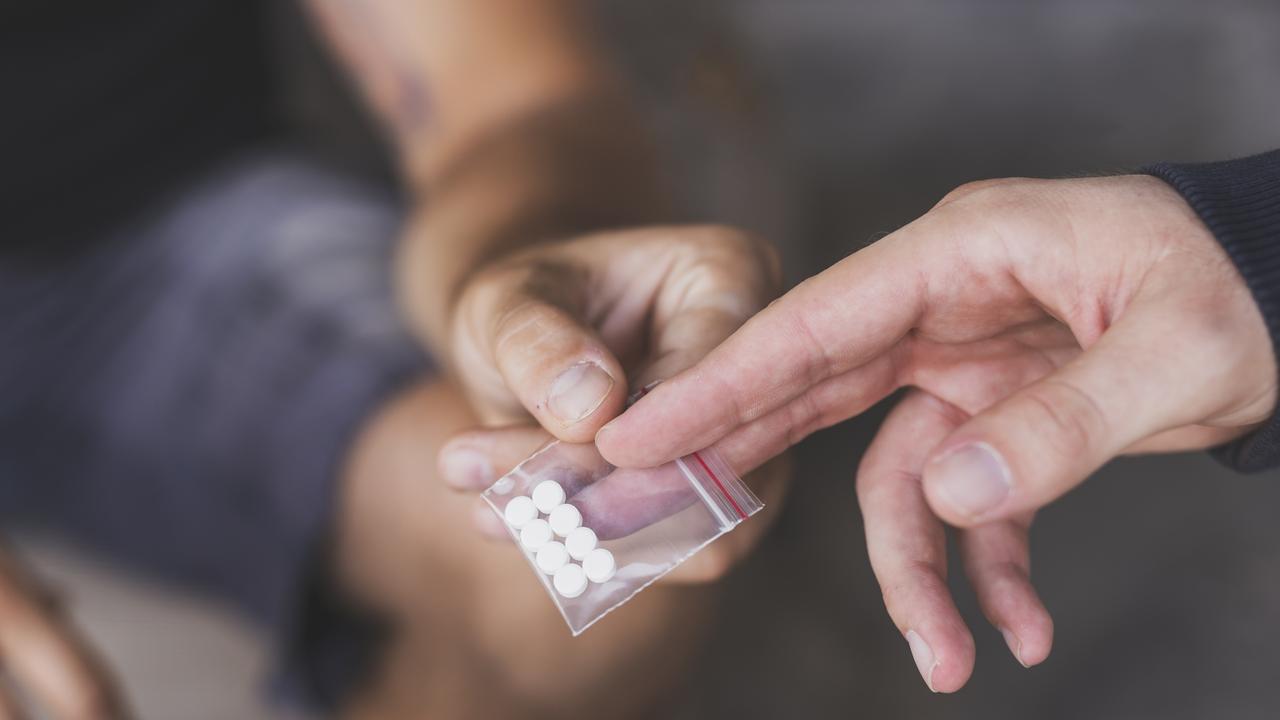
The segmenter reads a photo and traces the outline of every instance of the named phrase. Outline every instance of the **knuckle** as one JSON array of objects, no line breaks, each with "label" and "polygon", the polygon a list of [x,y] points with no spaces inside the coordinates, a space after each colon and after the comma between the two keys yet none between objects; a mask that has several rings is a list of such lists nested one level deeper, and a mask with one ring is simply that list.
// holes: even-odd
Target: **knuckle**
[{"label": "knuckle", "polygon": [[872,463],[864,459],[857,472],[855,479],[855,495],[864,514],[870,509],[879,509],[882,513],[884,508],[893,507],[892,500],[902,484],[921,484],[921,476],[908,470],[898,469],[874,468]]},{"label": "knuckle", "polygon": [[555,340],[564,333],[562,312],[557,308],[532,298],[523,298],[497,313],[493,320],[494,352],[502,353],[508,350],[519,351]]},{"label": "knuckle", "polygon": [[735,253],[756,251],[761,242],[752,235],[740,229],[731,226],[718,224],[709,224],[696,227],[690,237],[690,241],[722,250]]},{"label": "knuckle", "polygon": [[1091,455],[1107,432],[1106,419],[1099,404],[1088,393],[1072,383],[1061,380],[1049,379],[1028,388],[1022,395],[1029,415],[1027,427],[1038,429],[1037,436],[1041,438],[1054,457],[1066,460]]},{"label": "knuckle", "polygon": [[801,395],[788,406],[788,419],[785,434],[787,446],[791,447],[797,445],[805,438],[823,426],[824,414],[821,407],[809,391]]},{"label": "knuckle", "polygon": [[1023,568],[1014,562],[1006,560],[991,563],[987,565],[979,567],[975,573],[981,581],[984,589],[999,597],[1010,597],[1027,582],[1028,578]]},{"label": "knuckle", "polygon": [[511,280],[509,271],[490,268],[480,272],[461,285],[457,293],[454,305],[455,319],[453,330],[453,337],[458,340],[468,337],[482,337],[486,320],[500,304],[503,290],[510,285]]},{"label": "knuckle", "polygon": [[781,284],[781,261],[776,247],[756,235],[732,227],[720,225],[704,225],[683,236],[684,247],[694,260],[694,264],[705,272],[712,274],[719,284],[740,287],[745,283],[766,291],[772,290]]},{"label": "knuckle", "polygon": [[904,617],[907,608],[911,606],[911,599],[923,593],[933,593],[944,587],[942,579],[934,567],[924,560],[911,560],[896,571],[892,579],[882,583],[881,590],[883,600],[887,609],[897,622],[908,623],[908,618]]},{"label": "knuckle", "polygon": [[492,267],[482,270],[465,281],[458,296],[458,302],[470,305],[479,304],[491,304],[499,294],[502,288],[509,284],[511,280],[511,271],[505,268]]},{"label": "knuckle", "polygon": [[1007,192],[1026,181],[1019,178],[998,178],[994,179],[985,179],[966,182],[950,191],[935,205],[935,209],[963,202],[967,204],[981,204],[995,200],[1003,196]]}]

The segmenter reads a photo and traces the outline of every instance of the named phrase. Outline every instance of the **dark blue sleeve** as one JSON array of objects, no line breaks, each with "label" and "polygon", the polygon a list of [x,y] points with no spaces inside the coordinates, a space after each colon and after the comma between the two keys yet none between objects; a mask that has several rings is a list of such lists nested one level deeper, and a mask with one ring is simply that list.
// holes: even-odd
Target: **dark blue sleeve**
[{"label": "dark blue sleeve", "polygon": [[[1235,160],[1198,164],[1159,163],[1142,170],[1165,181],[1178,191],[1207,226],[1225,250],[1247,284],[1264,317],[1274,349],[1280,358],[1280,150]],[[1254,472],[1280,467],[1280,414],[1276,414],[1258,430],[1238,440],[1215,449],[1213,454],[1228,466],[1243,472]]]}]

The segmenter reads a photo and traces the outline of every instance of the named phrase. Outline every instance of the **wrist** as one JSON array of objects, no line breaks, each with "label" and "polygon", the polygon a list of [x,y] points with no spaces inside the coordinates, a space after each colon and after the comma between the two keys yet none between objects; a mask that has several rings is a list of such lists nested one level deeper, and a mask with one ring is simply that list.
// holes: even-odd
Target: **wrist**
[{"label": "wrist", "polygon": [[396,269],[402,305],[419,337],[437,347],[446,340],[451,308],[469,277],[486,265],[532,245],[601,229],[649,223],[666,218],[668,204],[660,189],[655,159],[647,136],[627,104],[614,94],[588,93],[564,98],[519,116],[455,153],[455,159],[435,173],[417,180],[411,192],[416,201],[405,231]]}]

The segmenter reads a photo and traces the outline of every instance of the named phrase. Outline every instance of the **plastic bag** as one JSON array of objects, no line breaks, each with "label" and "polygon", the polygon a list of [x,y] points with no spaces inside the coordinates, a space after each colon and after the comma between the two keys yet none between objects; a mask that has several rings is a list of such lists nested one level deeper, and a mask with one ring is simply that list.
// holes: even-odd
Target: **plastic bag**
[{"label": "plastic bag", "polygon": [[605,461],[593,444],[570,444],[553,440],[483,492],[484,499],[503,520],[575,636],[759,510],[764,506],[714,449],[701,451],[659,467],[648,469],[619,469]]}]

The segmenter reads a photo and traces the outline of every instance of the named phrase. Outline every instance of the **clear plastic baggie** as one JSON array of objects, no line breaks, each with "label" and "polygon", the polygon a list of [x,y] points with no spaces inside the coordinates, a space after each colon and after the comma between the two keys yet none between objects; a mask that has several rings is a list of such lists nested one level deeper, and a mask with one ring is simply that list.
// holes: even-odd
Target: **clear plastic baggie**
[{"label": "clear plastic baggie", "polygon": [[642,469],[615,468],[600,455],[593,444],[571,444],[553,440],[483,492],[484,499],[502,519],[575,636],[759,510],[764,505],[713,448],[701,451],[656,468]]}]

